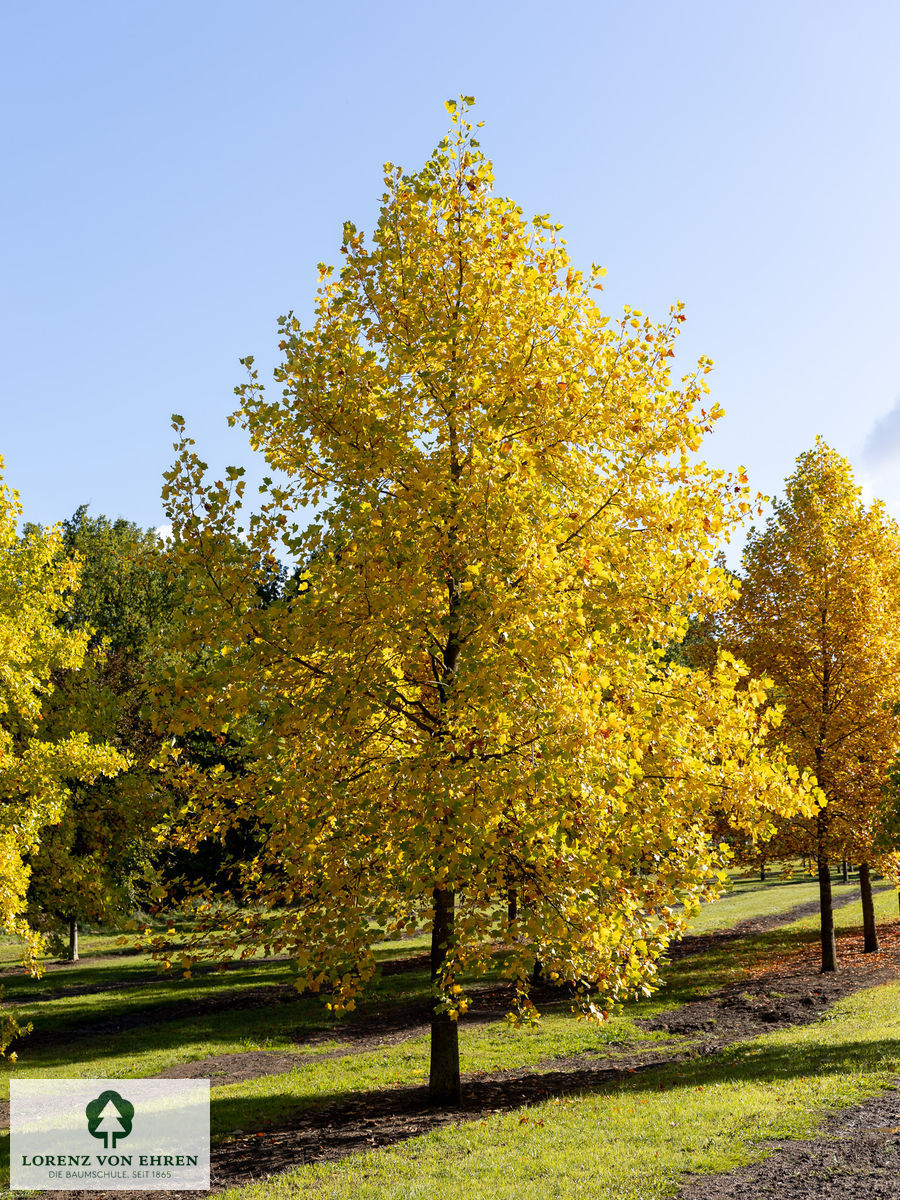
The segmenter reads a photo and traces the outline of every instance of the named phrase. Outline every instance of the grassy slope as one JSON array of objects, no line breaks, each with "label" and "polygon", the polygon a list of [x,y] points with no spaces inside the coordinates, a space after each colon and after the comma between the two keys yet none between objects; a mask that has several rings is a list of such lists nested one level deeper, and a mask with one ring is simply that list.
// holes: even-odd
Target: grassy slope
[{"label": "grassy slope", "polygon": [[[320,1002],[306,999],[232,1012],[226,1010],[160,1024],[148,1024],[107,1037],[77,1037],[78,1027],[149,1006],[156,1007],[290,980],[290,964],[249,963],[226,975],[206,975],[189,982],[165,977],[140,980],[153,966],[147,959],[113,954],[109,937],[88,943],[98,961],[49,973],[42,982],[8,977],[7,990],[42,1031],[71,1029],[73,1037],[55,1046],[25,1046],[18,1071],[35,1077],[149,1076],[179,1061],[259,1048],[301,1052],[294,1038],[327,1025]],[[304,1168],[303,1179],[318,1180],[319,1190],[283,1191],[287,1184],[273,1183],[270,1195],[453,1196],[446,1179],[459,1173],[461,1196],[476,1194],[483,1186],[472,1177],[466,1191],[467,1159],[491,1177],[489,1190],[503,1196],[491,1173],[515,1171],[517,1197],[529,1178],[544,1179],[581,1156],[580,1143],[589,1144],[593,1165],[585,1177],[595,1196],[630,1196],[604,1182],[604,1153],[620,1163],[608,1180],[620,1179],[622,1163],[634,1161],[635,1179],[646,1175],[645,1156],[632,1147],[633,1129],[644,1129],[637,1142],[652,1134],[663,1178],[675,1170],[700,1169],[694,1159],[699,1144],[680,1135],[686,1087],[725,1088],[726,1078],[687,1084],[662,1072],[653,1095],[642,1076],[642,1096],[613,1104],[612,1093],[558,1103],[519,1127],[519,1115],[496,1117],[486,1126],[464,1126],[328,1168]],[[634,1016],[646,1016],[734,978],[743,968],[802,940],[815,940],[816,918],[808,918],[794,925],[669,966],[665,991],[598,1028],[573,1019],[564,1004],[548,1012],[538,1030],[513,1030],[501,1024],[465,1028],[462,1038],[463,1071],[504,1069],[601,1048],[609,1055],[648,1037],[633,1025]],[[276,1126],[298,1110],[325,1098],[423,1080],[427,1069],[427,1039],[423,1037],[349,1057],[309,1063],[286,1075],[269,1076],[215,1090],[213,1108],[213,1135]],[[815,896],[816,885],[803,878],[789,883],[739,883],[732,895],[705,909],[693,924],[693,931],[703,932],[763,913],[786,910]],[[724,1141],[752,1136],[759,1112],[773,1099],[758,1080],[744,1078],[734,1094],[723,1092],[699,1125],[691,1119],[691,1136],[702,1126],[710,1154],[722,1156]],[[425,971],[380,980],[378,1004],[425,996],[429,988]],[[124,990],[35,1002],[33,996],[61,986],[100,981],[136,984]],[[864,1090],[880,1086],[881,1068],[866,1059],[866,1067],[851,1078],[850,1090],[822,1091],[821,1104],[851,1103],[854,1087]],[[785,1079],[786,1094],[776,1102],[794,1132],[801,1128],[810,1093],[808,1080],[794,1095]],[[391,1190],[391,1171],[401,1179],[422,1169],[425,1190]],[[896,918],[897,895],[890,891],[876,897],[880,920]],[[823,1025],[781,1035],[824,1046]],[[425,944],[421,939],[383,947],[384,957],[414,953]],[[858,905],[851,905],[835,913],[839,926],[859,925]],[[870,1029],[882,1029],[881,1001],[873,998]],[[330,1041],[316,1051],[342,1045],[342,1026],[333,1022]],[[853,1014],[840,1017],[852,1035],[840,1044],[850,1046],[857,1038]],[[709,1097],[697,1092],[688,1108],[704,1114]],[[545,1120],[537,1143],[526,1141],[538,1119]],[[570,1189],[556,1194],[575,1197],[581,1194],[577,1173]],[[733,1110],[733,1119],[714,1112],[720,1104]],[[609,1132],[597,1140],[597,1121]]]},{"label": "grassy slope", "polygon": [[[735,880],[731,891],[714,903],[704,905],[698,915],[690,921],[689,933],[700,934],[731,927],[746,919],[785,912],[794,907],[812,901],[817,903],[819,895],[818,882],[805,873],[786,880],[779,878],[760,884],[758,878],[747,880],[741,879]],[[835,901],[853,892],[858,885],[848,885],[833,883]]]},{"label": "grassy slope", "polygon": [[[248,963],[228,973],[199,975],[191,980],[153,975],[153,962],[146,956],[123,957],[115,948],[115,938],[90,939],[85,953],[96,956],[90,964],[55,970],[38,982],[26,977],[6,977],[5,994],[41,1033],[73,1032],[73,1038],[54,1046],[24,1045],[17,1071],[40,1077],[149,1076],[177,1063],[220,1054],[262,1049],[301,1053],[295,1039],[316,1030],[333,1028],[332,1049],[342,1044],[341,1024],[329,1021],[320,1002],[312,998],[256,1008],[217,1011],[157,1024],[149,1023],[108,1036],[77,1037],[77,1031],[93,1022],[126,1017],[132,1010],[148,1008],[163,1014],[169,1005],[198,1002],[226,991],[237,997],[248,988],[291,983],[291,964]],[[631,1018],[682,1003],[695,992],[717,987],[740,972],[742,962],[757,961],[784,943],[784,935],[775,932],[747,945],[740,963],[731,945],[667,968],[665,992],[600,1028],[574,1020],[565,1004],[546,1013],[538,1031],[515,1030],[504,1027],[466,1028],[463,1037],[464,1070],[490,1070],[532,1064],[542,1059],[578,1053],[608,1042],[634,1042],[639,1036]],[[322,1064],[279,1079],[279,1116],[286,1103],[357,1088],[421,1080],[427,1067],[427,1039],[421,1038],[372,1054]],[[760,887],[752,882],[715,904],[707,906],[691,927],[702,929],[773,911],[785,911],[806,898],[807,883]],[[367,1006],[426,997],[429,986],[425,970],[381,979]],[[99,984],[128,984],[124,989],[36,1001],[55,988]],[[384,945],[380,956],[389,959],[423,950],[424,938]],[[232,1085],[261,1101],[271,1081]],[[0,1096],[5,1095],[11,1068],[0,1063]],[[718,907],[726,911],[710,918]]]}]

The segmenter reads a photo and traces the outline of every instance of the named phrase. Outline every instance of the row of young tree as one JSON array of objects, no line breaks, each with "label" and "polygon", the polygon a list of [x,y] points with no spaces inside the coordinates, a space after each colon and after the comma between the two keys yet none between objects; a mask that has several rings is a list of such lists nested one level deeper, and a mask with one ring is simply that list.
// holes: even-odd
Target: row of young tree
[{"label": "row of young tree", "polygon": [[843,860],[858,862],[863,905],[865,951],[878,950],[871,882],[873,867],[896,879],[900,834],[894,778],[900,735],[900,531],[880,502],[865,506],[848,462],[818,439],[813,449],[801,457],[764,531],[751,531],[744,553],[739,598],[720,621],[717,636],[755,670],[764,670],[775,682],[773,697],[784,713],[779,739],[795,763],[814,772],[827,803],[820,804],[814,816],[780,821],[764,852],[780,859],[803,858],[816,864],[820,888],[822,971],[833,971],[837,966],[831,890],[831,867]]},{"label": "row of young tree", "polygon": [[[450,105],[451,131],[418,174],[387,167],[380,219],[370,244],[345,225],[340,274],[322,266],[311,329],[290,315],[281,321],[280,396],[270,398],[252,367],[233,416],[272,470],[250,508],[240,467],[213,481],[177,417],[177,459],[163,486],[173,535],[165,545],[128,524],[78,514],[60,529],[16,531],[16,507],[5,493],[0,548],[0,879],[0,921],[37,952],[42,924],[105,919],[143,903],[180,903],[195,929],[179,964],[259,950],[293,955],[299,988],[327,993],[335,1010],[350,1010],[375,969],[374,943],[423,926],[430,928],[433,990],[430,1096],[448,1103],[459,1097],[458,1016],[466,1009],[465,980],[492,968],[516,983],[518,1012],[528,1014],[534,969],[575,993],[588,1014],[655,987],[659,960],[699,903],[718,894],[735,853],[815,857],[826,902],[829,859],[845,857],[893,871],[892,821],[884,786],[897,752],[896,528],[879,506],[863,507],[846,463],[820,442],[804,457],[763,532],[751,533],[740,582],[715,559],[723,538],[737,531],[754,503],[746,482],[701,463],[695,453],[721,412],[706,405],[708,360],[676,384],[670,370],[683,311],[656,325],[635,309],[613,324],[595,301],[603,272],[574,270],[557,227],[498,196],[463,103]],[[822,968],[836,966],[826,921]]]}]

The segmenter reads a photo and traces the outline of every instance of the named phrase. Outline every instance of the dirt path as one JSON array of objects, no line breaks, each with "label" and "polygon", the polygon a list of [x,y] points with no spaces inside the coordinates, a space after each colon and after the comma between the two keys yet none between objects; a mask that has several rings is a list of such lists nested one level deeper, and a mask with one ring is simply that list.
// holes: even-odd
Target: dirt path
[{"label": "dirt path", "polygon": [[[665,1063],[684,1062],[714,1053],[728,1045],[777,1028],[816,1021],[840,998],[866,987],[900,977],[900,937],[894,935],[888,952],[873,956],[849,955],[844,946],[845,968],[835,975],[819,975],[815,953],[808,952],[760,976],[743,979],[700,999],[641,1023],[644,1027],[692,1036],[689,1046],[655,1046],[651,1043],[613,1057],[603,1052],[544,1062],[533,1068],[465,1075],[462,1105],[452,1110],[429,1109],[425,1087],[407,1087],[349,1095],[313,1104],[294,1115],[287,1125],[260,1133],[237,1130],[213,1148],[212,1190],[249,1183],[310,1162],[336,1160],[356,1151],[392,1144],[450,1124],[485,1118],[491,1114],[539,1103],[551,1096],[595,1091]],[[732,1192],[685,1193],[684,1200],[728,1200],[748,1192],[740,1189]],[[187,1200],[201,1193],[169,1193],[173,1200]],[[890,1196],[900,1200],[900,1192],[869,1192],[866,1197]],[[91,1200],[93,1193],[69,1193],[73,1200]],[[833,1195],[855,1200],[856,1192],[836,1191]],[[798,1200],[829,1193],[797,1192]],[[724,1187],[731,1176],[714,1177]],[[790,1195],[777,1189],[759,1194]],[[273,1065],[260,1059],[258,1067]]]},{"label": "dirt path", "polygon": [[[145,1025],[170,1022],[224,1009],[240,1010],[293,1001],[299,995],[291,985],[267,985],[243,990],[239,994],[159,1002],[153,1005],[132,1009],[128,1013],[80,1027],[61,1031],[33,1032],[22,1044],[25,1048],[63,1044],[75,1037],[112,1035]],[[810,901],[783,912],[746,920],[731,928],[702,935],[687,935],[669,949],[669,959],[676,961],[742,938],[784,926],[818,911],[818,901]],[[131,980],[80,985],[67,985],[16,998],[20,1002],[46,1001],[107,991],[123,991],[160,981],[156,972],[149,972]],[[388,960],[381,964],[380,973],[385,976],[426,969],[429,964],[429,954],[421,953],[403,958]],[[409,1013],[395,1007],[372,1015],[385,1036],[398,1033],[409,1025]],[[287,957],[261,960],[248,960],[227,964],[222,970],[232,970],[288,962]],[[359,1034],[355,1023],[339,1030],[340,1041],[354,1041]],[[834,901],[834,909],[860,900],[857,890]],[[336,1035],[333,1030],[325,1030],[313,1037],[319,1040],[334,1040]],[[427,1006],[423,1001],[421,1016],[416,1025],[427,1025]],[[406,1035],[413,1036],[424,1030],[416,1027]],[[211,972],[212,968],[201,969],[196,974]],[[891,884],[874,890],[891,890]],[[473,1009],[469,1019],[478,1019]],[[488,997],[486,1003],[495,1008]]]},{"label": "dirt path", "polygon": [[[813,1140],[767,1142],[770,1155],[761,1161],[725,1174],[687,1177],[678,1192],[678,1200],[745,1200],[749,1197],[773,1197],[777,1200],[900,1200],[900,1087],[832,1116],[822,1136]],[[342,1157],[348,1153],[406,1139],[452,1123],[478,1119],[493,1112],[530,1103],[572,1090],[591,1090],[591,1086],[566,1087],[567,1079],[547,1073],[541,1077],[542,1089],[507,1089],[500,1097],[489,1085],[469,1087],[461,1109],[438,1113],[427,1108],[424,1089],[407,1089],[402,1093],[380,1094],[377,1113],[364,1095],[357,1098],[355,1108],[345,1103],[341,1114],[348,1123],[342,1128],[322,1124],[334,1111],[322,1108],[295,1122],[292,1128],[250,1139],[237,1139],[213,1149],[212,1190],[259,1181],[309,1162]],[[168,1192],[171,1200],[200,1200],[207,1192]],[[143,1200],[159,1193],[116,1193],[123,1200]],[[97,1192],[69,1192],[70,1200],[94,1200]],[[44,1193],[44,1200],[55,1200],[59,1193]],[[596,1072],[593,1086],[606,1082]],[[567,1078],[578,1084],[578,1074],[572,1073]]]},{"label": "dirt path", "polygon": [[680,1200],[745,1200],[749,1196],[773,1196],[781,1200],[900,1200],[900,1088],[893,1088],[876,1097],[839,1113],[829,1119],[821,1136],[812,1140],[765,1142],[770,1153],[761,1161],[722,1175],[695,1176],[685,1180],[679,1193]]},{"label": "dirt path", "polygon": [[[24,1048],[62,1044],[81,1036],[108,1036],[150,1024],[171,1022],[214,1011],[250,1009],[297,1000],[298,992],[290,985],[267,985],[243,990],[239,994],[159,1002],[154,1005],[132,1009],[128,1013],[80,1027],[57,1031],[35,1031],[21,1044]],[[747,920],[731,928],[702,935],[688,935],[670,947],[669,957],[674,961],[701,953],[713,947],[783,926],[818,911],[818,901],[810,901],[783,912]],[[414,1036],[425,1030],[428,1018],[427,1005],[424,1001],[415,1008],[419,1019],[411,1021],[409,1006],[395,1006],[371,1015],[371,1020],[386,1039],[406,1031],[405,1036]],[[30,1002],[109,991],[127,990],[160,980],[157,973],[149,973],[141,978],[127,981],[65,986],[15,999]],[[428,968],[430,955],[421,953],[404,958],[389,960],[381,964],[381,975],[387,976]],[[355,1041],[364,1036],[358,1023],[351,1023],[338,1031],[326,1029],[305,1041],[328,1040]],[[475,1005],[468,1019],[486,1019],[475,1010],[480,1006],[498,1007],[488,988],[475,993]],[[228,965],[223,969],[230,970],[290,961],[285,958],[248,961]],[[834,902],[834,907],[838,908],[859,900],[859,890]]]}]

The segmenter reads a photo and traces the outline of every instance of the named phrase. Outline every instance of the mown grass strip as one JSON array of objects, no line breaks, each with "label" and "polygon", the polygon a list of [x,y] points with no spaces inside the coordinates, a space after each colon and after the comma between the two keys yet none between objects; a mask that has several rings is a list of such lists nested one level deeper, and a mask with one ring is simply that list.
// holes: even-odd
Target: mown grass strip
[{"label": "mown grass strip", "polygon": [[[186,981],[166,975],[119,993],[99,992],[77,997],[61,996],[27,1006],[41,1028],[72,1034],[58,1045],[26,1045],[19,1073],[41,1077],[149,1077],[179,1062],[258,1049],[303,1053],[296,1040],[316,1030],[328,1030],[331,1041],[313,1048],[307,1064],[286,1074],[267,1076],[215,1090],[212,1119],[217,1137],[237,1129],[252,1131],[277,1126],[301,1110],[355,1093],[423,1082],[427,1068],[427,1038],[420,1037],[343,1058],[318,1060],[314,1051],[342,1048],[349,1024],[329,1021],[318,999],[302,997],[284,1004],[234,1011],[227,1008],[173,1021],[150,1023],[107,1036],[78,1034],[79,1027],[92,1020],[112,1018],[140,1010],[165,1013],[166,1005],[194,997],[239,996],[245,988],[289,982],[290,965],[258,962],[221,975]],[[648,1001],[632,1005],[601,1028],[574,1020],[566,1000],[551,1006],[537,1030],[514,1030],[500,1022],[463,1029],[463,1070],[471,1072],[537,1067],[544,1061],[595,1052],[608,1056],[629,1052],[648,1036],[633,1023],[637,1017],[652,1016],[741,977],[748,970],[764,970],[771,958],[817,940],[817,918],[811,917],[768,933],[732,941],[665,967],[666,989]],[[136,982],[129,966],[147,971],[147,959],[133,965],[111,958],[48,976],[51,985],[120,979]],[[375,1002],[382,1008],[428,995],[428,973],[422,970],[379,979]],[[898,909],[894,891],[876,896],[879,920],[894,920]],[[381,947],[385,959],[417,953],[422,939]],[[836,912],[839,929],[857,926],[860,918],[857,904]],[[759,910],[774,889],[748,889],[744,898]],[[683,1041],[657,1037],[656,1048],[676,1053]],[[584,1101],[560,1100],[563,1109]],[[14,1069],[7,1065],[0,1070],[7,1078]],[[678,1088],[663,1081],[663,1089]]]},{"label": "mown grass strip", "polygon": [[[733,884],[733,889],[714,902],[702,906],[699,913],[689,921],[689,934],[702,934],[728,929],[746,920],[785,913],[795,906],[819,900],[818,882],[804,873],[787,880],[770,880],[764,885],[754,881],[739,881]],[[835,884],[833,888],[834,899],[838,900],[858,890],[858,884]]]}]

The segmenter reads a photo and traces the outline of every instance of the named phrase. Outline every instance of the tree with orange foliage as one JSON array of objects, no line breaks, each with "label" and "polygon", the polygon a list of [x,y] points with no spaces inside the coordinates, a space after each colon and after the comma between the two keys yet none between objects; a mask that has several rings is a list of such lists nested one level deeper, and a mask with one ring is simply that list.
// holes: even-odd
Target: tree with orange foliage
[{"label": "tree with orange foliage", "polygon": [[863,890],[869,950],[874,936],[870,888],[866,888],[868,865],[876,854],[886,775],[900,744],[900,643],[896,637],[900,612],[900,531],[879,502],[866,508],[847,461],[818,438],[813,448],[799,457],[796,468],[763,531],[752,530],[744,553],[740,599],[721,621],[722,641],[756,672],[772,677],[786,715],[775,736],[799,768],[813,770],[827,801],[811,819],[800,813],[778,823],[777,843],[781,856],[809,855],[817,861],[821,906],[822,971],[836,970],[829,862],[846,857],[864,864]]}]

